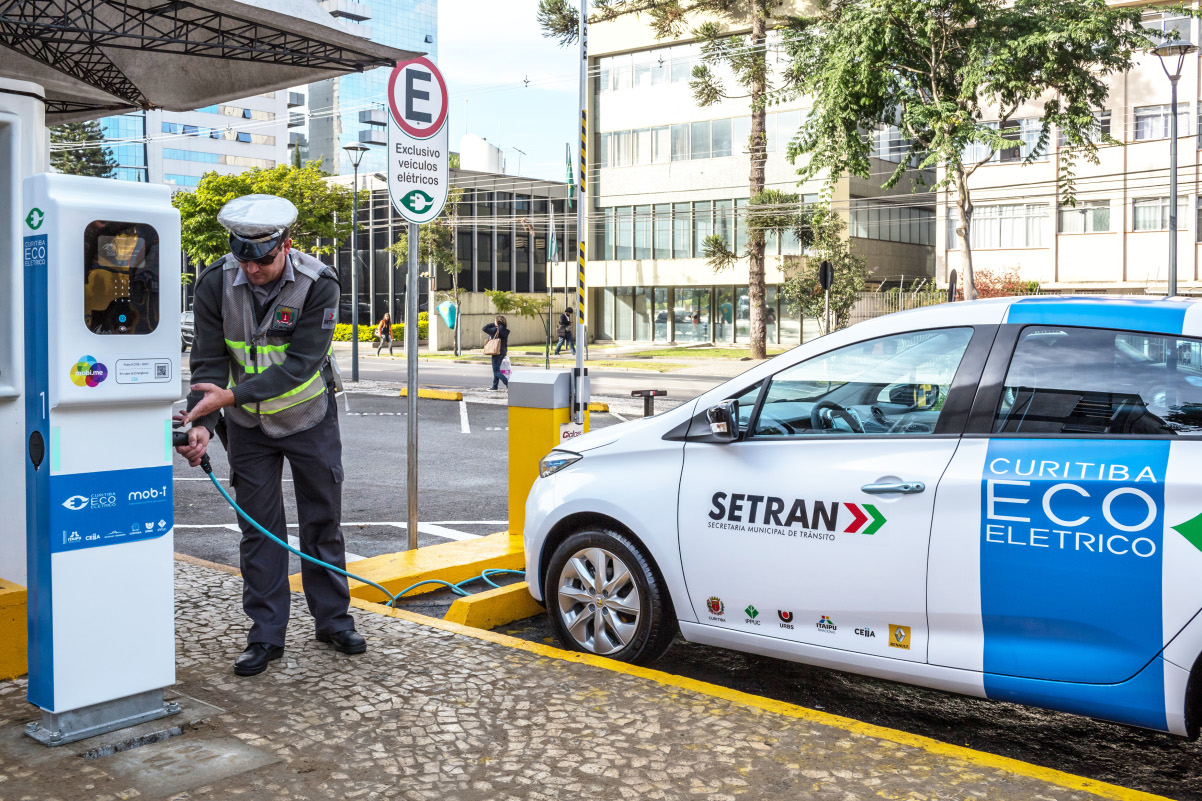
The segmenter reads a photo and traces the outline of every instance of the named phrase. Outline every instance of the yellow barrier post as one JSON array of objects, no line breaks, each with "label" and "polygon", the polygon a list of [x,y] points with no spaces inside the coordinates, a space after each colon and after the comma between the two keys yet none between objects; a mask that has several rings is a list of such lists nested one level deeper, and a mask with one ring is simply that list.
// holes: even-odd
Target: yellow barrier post
[{"label": "yellow barrier post", "polygon": [[[513,373],[510,379],[508,392],[509,402],[508,424],[509,432],[509,532],[519,537],[523,534],[525,503],[530,490],[538,475],[538,464],[543,457],[563,441],[588,430],[589,416],[586,410],[582,428],[572,425],[570,410],[571,370],[527,370]],[[588,403],[588,380],[586,376],[582,381],[585,396],[582,401]]]}]

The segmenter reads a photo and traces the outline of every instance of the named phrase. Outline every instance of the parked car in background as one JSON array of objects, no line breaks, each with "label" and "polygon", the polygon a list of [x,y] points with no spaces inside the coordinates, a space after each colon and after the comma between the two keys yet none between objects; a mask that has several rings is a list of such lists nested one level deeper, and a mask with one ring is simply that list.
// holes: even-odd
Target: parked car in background
[{"label": "parked car in background", "polygon": [[194,313],[191,311],[184,311],[181,316],[181,352],[187,351],[194,341]]}]

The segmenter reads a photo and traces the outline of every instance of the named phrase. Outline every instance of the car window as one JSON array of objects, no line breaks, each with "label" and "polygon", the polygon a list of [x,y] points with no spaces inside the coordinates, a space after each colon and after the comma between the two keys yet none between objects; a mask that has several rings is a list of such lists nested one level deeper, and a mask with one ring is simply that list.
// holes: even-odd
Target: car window
[{"label": "car window", "polygon": [[733,399],[738,401],[739,407],[739,426],[741,432],[746,431],[750,423],[751,417],[755,408],[763,382],[761,381],[750,387],[738,395],[734,396]]},{"label": "car window", "polygon": [[954,376],[972,335],[972,328],[953,328],[914,332],[875,339],[840,348],[788,368],[772,378],[755,425],[754,436],[889,434],[920,435],[933,433]]},{"label": "car window", "polygon": [[1022,331],[1010,364],[994,421],[993,433],[1027,434],[1160,435],[1202,435],[1202,341],[1181,337],[1097,329],[1031,325]]}]

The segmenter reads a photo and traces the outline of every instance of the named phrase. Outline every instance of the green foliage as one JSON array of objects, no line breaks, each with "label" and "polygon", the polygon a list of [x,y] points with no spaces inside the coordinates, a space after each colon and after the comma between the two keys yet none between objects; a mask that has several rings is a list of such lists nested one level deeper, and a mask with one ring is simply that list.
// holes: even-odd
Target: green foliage
[{"label": "green foliage", "polygon": [[[1003,129],[1023,107],[1041,107],[1039,149],[1046,149],[1055,126],[1070,146],[1061,158],[1097,161],[1097,145],[1118,143],[1099,134],[1093,112],[1106,106],[1108,76],[1129,71],[1136,55],[1150,47],[1152,34],[1140,26],[1141,14],[1151,7],[1112,6],[1105,0],[843,0],[819,5],[815,16],[795,21],[786,39],[791,89],[813,98],[813,109],[788,149],[789,159],[808,158],[798,171],[803,181],[826,171],[832,184],[847,172],[866,178],[871,175],[870,146],[863,133],[894,124],[910,142],[908,151],[883,184],[892,188],[909,172],[947,166],[939,187],[954,186],[966,235],[972,208],[968,177],[999,150],[1018,147],[1017,134]],[[1072,164],[1060,168],[1066,202],[1073,202]],[[961,242],[966,258],[965,282],[972,288],[970,247],[966,236]],[[966,151],[979,154],[966,162]]]},{"label": "green foliage", "polygon": [[826,298],[818,278],[819,267],[823,260],[830,260],[834,269],[834,279],[830,292],[830,311],[834,329],[845,327],[849,322],[851,310],[865,286],[866,263],[863,259],[852,254],[848,240],[844,234],[845,226],[838,214],[825,207],[818,207],[811,212],[809,223],[810,234],[813,238],[804,265],[789,274],[780,290],[782,297],[789,303],[799,308],[803,314],[818,321],[820,329],[825,335],[825,308]]},{"label": "green foliage", "polygon": [[67,123],[50,127],[51,143],[50,163],[59,173],[105,178],[112,178],[118,164],[108,149],[101,144],[106,140],[101,127],[97,121]]},{"label": "green foliage", "polygon": [[461,154],[456,152],[452,152],[448,154],[448,169],[459,169],[461,165]]},{"label": "green foliage", "polygon": [[[335,325],[332,341],[347,342],[351,341],[351,324],[340,324]],[[359,342],[372,342],[376,337],[377,326],[358,326]],[[419,314],[418,331],[419,340],[428,338],[428,330],[429,326],[428,313],[424,312]],[[391,325],[393,341],[400,342],[404,337],[404,323]]]},{"label": "green foliage", "polygon": [[540,317],[550,308],[551,300],[543,295],[531,295],[499,290],[484,290],[500,315],[515,314],[521,317],[533,319]]},{"label": "green foliage", "polygon": [[[193,262],[209,264],[228,253],[228,233],[217,221],[217,214],[227,201],[248,194],[259,193],[276,195],[286,198],[295,204],[299,214],[291,233],[294,246],[304,252],[314,254],[333,252],[335,241],[344,240],[350,236],[354,192],[349,188],[328,182],[317,160],[298,168],[286,164],[270,169],[255,168],[237,175],[206,174],[193,192],[180,191],[173,196],[172,203],[181,213],[182,241],[184,252]],[[360,201],[366,203],[368,194],[362,191]]]}]

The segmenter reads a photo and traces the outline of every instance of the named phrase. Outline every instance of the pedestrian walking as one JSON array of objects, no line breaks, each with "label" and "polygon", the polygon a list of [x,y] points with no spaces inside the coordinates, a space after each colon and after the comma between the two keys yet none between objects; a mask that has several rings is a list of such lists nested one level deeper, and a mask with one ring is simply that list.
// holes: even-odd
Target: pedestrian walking
[{"label": "pedestrian walking", "polygon": [[[191,355],[192,386],[181,422],[194,424],[188,433],[189,444],[176,449],[194,466],[200,462],[215,431],[226,446],[237,503],[251,517],[281,539],[288,537],[281,480],[284,458],[290,463],[297,502],[301,551],[339,568],[345,568],[345,546],[341,529],[342,450],[334,393],[339,380],[331,344],[338,311],[340,288],[336,275],[318,260],[293,249],[290,231],[298,212],[292,202],[275,196],[258,194],[233,199],[222,207],[217,221],[229,231],[230,253],[200,273],[195,290],[195,339]],[[238,676],[258,675],[283,653],[291,600],[288,553],[239,517],[242,534],[240,553],[244,611],[252,621],[245,649],[233,665]],[[367,647],[350,614],[347,578],[304,560],[301,566],[305,598],[315,622],[316,639],[346,654],[362,654]]]},{"label": "pedestrian walking", "polygon": [[484,352],[491,356],[493,376],[491,390],[498,390],[500,381],[508,388],[508,378],[502,371],[502,363],[507,355],[507,340],[510,332],[506,325],[505,316],[497,315],[494,322],[484,326],[483,331],[489,338],[484,347]]},{"label": "pedestrian walking", "polygon": [[389,313],[385,312],[383,317],[377,326],[376,335],[378,339],[378,344],[376,354],[378,358],[386,342],[389,349],[390,358],[393,354],[393,342],[391,318]]},{"label": "pedestrian walking", "polygon": [[576,351],[574,339],[574,311],[572,307],[568,307],[559,317],[557,329],[557,335],[558,339],[555,351],[555,355],[559,355],[562,348],[565,344],[569,346],[573,355],[575,355]]}]

